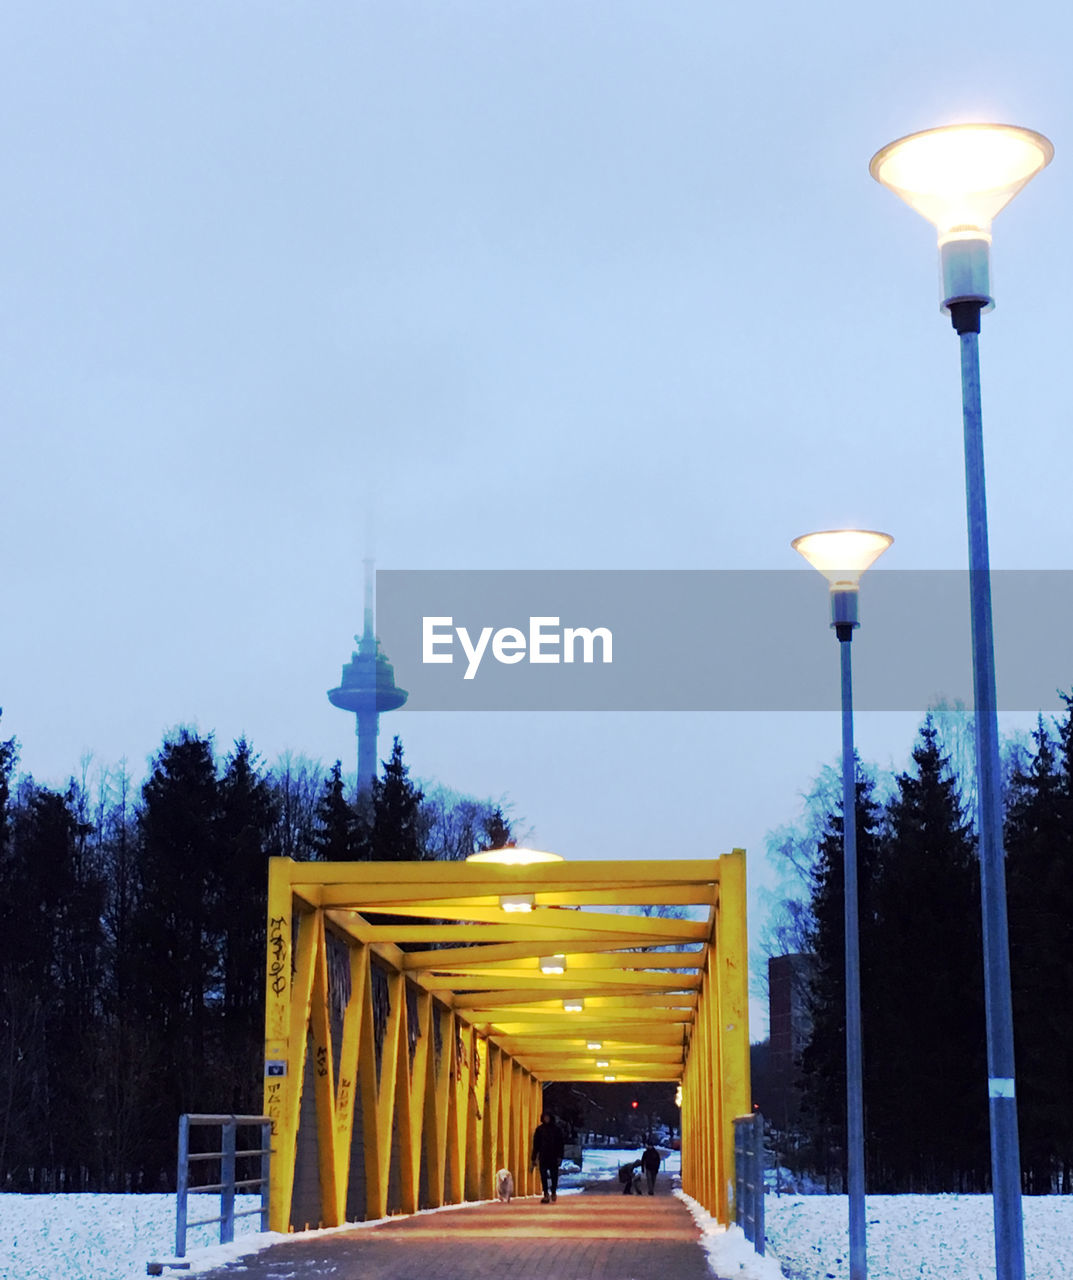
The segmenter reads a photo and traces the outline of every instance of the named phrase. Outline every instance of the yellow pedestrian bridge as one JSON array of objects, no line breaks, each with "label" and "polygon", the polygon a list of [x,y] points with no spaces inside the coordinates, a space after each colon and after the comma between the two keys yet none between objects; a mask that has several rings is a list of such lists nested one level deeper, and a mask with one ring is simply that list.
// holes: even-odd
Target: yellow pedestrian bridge
[{"label": "yellow pedestrian bridge", "polygon": [[683,1188],[723,1222],[731,1218],[734,1180],[733,1118],[750,1111],[745,856],[740,849],[716,859],[570,862],[521,850],[503,850],[463,862],[304,862],[272,858],[269,871],[264,1113],[273,1119],[270,1227],[334,1224],[494,1196],[495,1171],[510,1168],[518,1195],[537,1189],[528,1159],[531,1136],[542,1109],[542,1085],[554,1081],[680,1081]]}]

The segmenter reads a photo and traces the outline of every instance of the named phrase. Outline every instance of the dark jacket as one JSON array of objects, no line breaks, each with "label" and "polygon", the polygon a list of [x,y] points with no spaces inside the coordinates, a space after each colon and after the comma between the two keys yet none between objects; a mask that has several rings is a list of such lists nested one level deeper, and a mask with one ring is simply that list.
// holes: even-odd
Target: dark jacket
[{"label": "dark jacket", "polygon": [[661,1162],[661,1157],[658,1151],[654,1148],[650,1146],[643,1153],[640,1163],[643,1169],[647,1171],[658,1172]]},{"label": "dark jacket", "polygon": [[552,1122],[539,1124],[534,1133],[532,1147],[531,1163],[538,1163],[546,1167],[557,1167],[562,1161],[564,1149],[564,1137],[553,1120]]}]

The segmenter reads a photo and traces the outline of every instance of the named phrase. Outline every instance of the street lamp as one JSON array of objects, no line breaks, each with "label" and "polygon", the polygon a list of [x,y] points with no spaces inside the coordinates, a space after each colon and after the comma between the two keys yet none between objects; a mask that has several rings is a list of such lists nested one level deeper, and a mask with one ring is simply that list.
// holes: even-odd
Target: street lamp
[{"label": "street lamp", "polygon": [[498,865],[524,866],[563,861],[562,855],[544,851],[512,846],[482,851],[466,856],[467,863],[484,863]]},{"label": "street lamp", "polygon": [[851,647],[853,630],[858,626],[858,584],[863,573],[894,541],[888,534],[871,531],[842,530],[812,533],[797,538],[790,544],[815,568],[824,574],[830,585],[832,626],[840,644],[841,674],[846,1027],[848,1221],[851,1280],[864,1280],[867,1275],[864,1163],[863,1090],[856,828],[855,759],[853,732]]},{"label": "street lamp", "polygon": [[993,308],[988,271],[992,219],[1053,158],[1053,144],[1038,132],[1008,125],[964,124],[919,132],[885,146],[871,160],[870,173],[936,226],[939,236],[943,299],[941,305],[960,338],[978,787],[978,808],[987,1036],[987,1056],[997,1280],[1024,1280],[1024,1248],[1014,1070],[1014,1053],[1002,821],[1002,806],[978,348],[981,313]]}]

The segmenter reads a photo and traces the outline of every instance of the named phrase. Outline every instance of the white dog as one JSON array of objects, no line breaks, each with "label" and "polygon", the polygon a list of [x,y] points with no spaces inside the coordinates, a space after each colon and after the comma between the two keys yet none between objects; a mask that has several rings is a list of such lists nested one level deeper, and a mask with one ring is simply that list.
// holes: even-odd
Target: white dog
[{"label": "white dog", "polygon": [[496,1194],[501,1202],[507,1203],[511,1201],[514,1191],[514,1182],[510,1170],[503,1168],[497,1172],[495,1179]]}]

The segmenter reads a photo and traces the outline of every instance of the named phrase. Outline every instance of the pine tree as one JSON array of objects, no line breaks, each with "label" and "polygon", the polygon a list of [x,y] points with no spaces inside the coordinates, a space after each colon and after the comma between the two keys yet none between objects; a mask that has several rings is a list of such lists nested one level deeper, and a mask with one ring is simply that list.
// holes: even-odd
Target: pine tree
[{"label": "pine tree", "polygon": [[1070,785],[1073,747],[1073,711],[1068,710],[1056,743],[1040,717],[1033,738],[1036,749],[1027,767],[1015,775],[1007,812],[1006,847],[1019,1126],[1025,1190],[1047,1194],[1059,1179],[1068,1192],[1073,1153],[1073,1121],[1070,1116],[1069,1082],[1073,1075],[1073,889],[1073,804]]},{"label": "pine tree", "polygon": [[1069,1082],[1073,1075],[1073,693],[1061,695],[1067,711],[1058,726],[1061,749],[1064,845],[1056,845],[1054,852],[1056,872],[1054,885],[1057,907],[1052,916],[1055,932],[1050,958],[1057,970],[1055,985],[1055,1002],[1049,1010],[1052,1046],[1061,1049],[1052,1058],[1052,1080],[1062,1082],[1056,1087],[1052,1085],[1052,1096],[1059,1098],[1054,1109],[1054,1128],[1057,1162],[1061,1168],[1061,1190],[1067,1194],[1073,1192],[1073,1109],[1069,1104]]},{"label": "pine tree", "polygon": [[153,1182],[160,1171],[170,1177],[174,1159],[174,1118],[182,1112],[206,1110],[205,1092],[213,1053],[213,1008],[221,1003],[223,974],[220,873],[223,857],[219,835],[221,797],[211,739],[184,728],[165,741],[143,786],[139,823],[140,882],[136,923],[138,964],[135,1000],[141,1028],[159,1054],[160,1070],[154,1110],[145,1117],[147,1175]]},{"label": "pine tree", "polygon": [[875,886],[875,917],[870,926],[874,941],[865,1008],[867,1065],[866,1080],[873,1185],[881,1189],[928,1192],[981,1189],[988,1165],[986,1081],[978,873],[973,835],[960,806],[958,791],[929,715],[912,754],[915,769],[897,777],[897,791],[887,807],[883,850]]},{"label": "pine tree", "polygon": [[505,814],[501,805],[497,804],[484,821],[483,841],[481,847],[485,849],[498,849],[512,847],[515,842],[513,837],[511,825]]},{"label": "pine tree", "polygon": [[[6,952],[0,971],[3,987],[1,1046],[6,1053],[0,1072],[0,1170],[9,1186],[48,1192],[64,1185],[82,1190],[82,1173],[89,1157],[84,1124],[86,1089],[84,1066],[100,1002],[104,939],[100,922],[103,888],[101,876],[86,842],[77,788],[73,781],[64,793],[39,786],[24,777],[11,804],[9,780],[4,806],[5,828],[0,921]],[[2,770],[8,780],[15,761],[12,744]]]},{"label": "pine tree", "polygon": [[372,798],[373,820],[369,843],[369,857],[376,861],[420,861],[425,855],[421,809],[423,792],[410,781],[408,767],[404,762],[401,740],[395,736],[390,759],[383,762],[383,776],[372,781]]},{"label": "pine tree", "polygon": [[278,831],[278,805],[276,796],[248,742],[243,737],[228,758],[219,784],[220,906],[219,932],[222,940],[222,997],[217,1104],[237,1112],[254,1113],[259,1109],[257,1063],[260,1057],[264,1012],[263,976],[268,857],[276,851],[273,843]]},{"label": "pine tree", "polygon": [[365,843],[356,810],[346,797],[341,771],[341,762],[336,760],[324,781],[315,811],[315,826],[312,841],[315,859],[326,861],[346,861],[360,858]]}]

